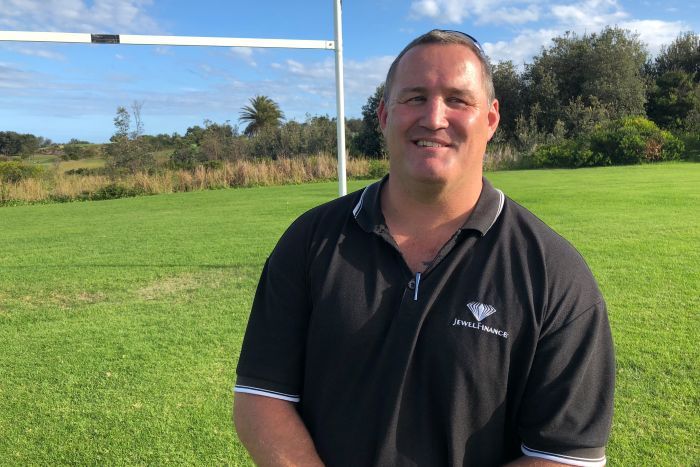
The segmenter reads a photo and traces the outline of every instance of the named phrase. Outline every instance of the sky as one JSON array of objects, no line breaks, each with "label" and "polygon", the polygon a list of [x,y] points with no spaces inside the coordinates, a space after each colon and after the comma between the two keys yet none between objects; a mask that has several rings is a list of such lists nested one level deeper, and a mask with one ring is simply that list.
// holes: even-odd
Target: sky
[{"label": "sky", "polygon": [[[0,130],[36,134],[60,143],[75,138],[97,143],[107,141],[114,132],[113,120],[117,107],[140,103],[145,134],[184,134],[188,127],[209,122],[239,124],[240,109],[255,95],[265,95],[277,102],[288,120],[304,121],[310,115],[336,116],[334,51],[326,50],[155,46],[0,42]],[[433,28],[462,30],[478,38],[493,62],[510,60],[521,67],[567,30],[579,34],[596,33],[606,26],[618,26],[636,32],[653,55],[684,31],[700,32],[700,2],[671,0],[345,0],[343,7],[344,80],[346,117],[361,117],[361,108],[383,80],[392,60],[411,39]],[[0,0],[0,30],[294,39],[334,40],[333,0],[298,1],[280,0],[199,0]]]}]

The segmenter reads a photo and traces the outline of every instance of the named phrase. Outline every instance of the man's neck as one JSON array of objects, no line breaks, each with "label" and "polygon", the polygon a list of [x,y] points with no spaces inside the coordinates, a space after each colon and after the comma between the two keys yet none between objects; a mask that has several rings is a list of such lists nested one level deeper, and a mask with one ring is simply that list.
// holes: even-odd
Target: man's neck
[{"label": "man's neck", "polygon": [[425,232],[441,226],[454,225],[453,231],[458,229],[466,220],[474,209],[482,190],[482,179],[480,173],[472,182],[463,184],[455,189],[449,190],[439,185],[415,183],[409,186],[404,185],[397,179],[389,178],[382,192],[381,198],[382,210],[387,223],[391,225],[401,226],[402,231],[417,231]]},{"label": "man's neck", "polygon": [[478,180],[465,185],[462,189],[449,192],[429,187],[416,187],[407,190],[390,177],[381,193],[381,205],[383,214],[390,233],[399,248],[406,263],[413,273],[425,271],[428,266],[442,247],[466,221],[471,214],[480,195],[483,183],[480,175]]}]

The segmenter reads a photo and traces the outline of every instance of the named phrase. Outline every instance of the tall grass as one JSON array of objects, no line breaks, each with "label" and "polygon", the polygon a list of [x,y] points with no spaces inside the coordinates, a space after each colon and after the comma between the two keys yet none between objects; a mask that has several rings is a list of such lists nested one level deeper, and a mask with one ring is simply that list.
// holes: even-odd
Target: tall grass
[{"label": "tall grass", "polygon": [[510,144],[491,144],[484,158],[484,170],[489,171],[515,169],[522,168],[525,162],[523,158],[523,152],[516,149]]},{"label": "tall grass", "polygon": [[[0,182],[0,204],[27,203],[92,199],[100,192],[104,192],[107,188],[117,186],[125,191],[134,194],[153,194],[194,191],[235,187],[246,187],[304,183],[316,181],[329,181],[337,178],[337,160],[329,155],[320,154],[315,156],[299,158],[282,158],[275,160],[246,160],[226,162],[217,167],[209,167],[199,166],[192,171],[182,170],[165,170],[154,173],[138,173],[114,179],[106,176],[92,175],[69,175],[61,171],[54,171],[41,178],[29,178],[15,182]],[[386,165],[386,161],[373,161],[372,165],[368,159],[350,158],[347,164],[347,175],[351,178],[367,178],[376,176],[376,164]]]}]

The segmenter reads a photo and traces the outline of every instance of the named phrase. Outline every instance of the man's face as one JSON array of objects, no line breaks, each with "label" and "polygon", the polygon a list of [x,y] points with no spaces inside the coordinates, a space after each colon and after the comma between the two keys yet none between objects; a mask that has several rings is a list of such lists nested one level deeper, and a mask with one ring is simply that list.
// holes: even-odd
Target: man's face
[{"label": "man's face", "polygon": [[439,184],[448,189],[466,183],[480,181],[483,157],[487,143],[494,134],[499,121],[498,102],[489,103],[484,89],[481,64],[475,54],[465,46],[457,44],[428,44],[418,46],[408,51],[399,61],[388,102],[381,101],[378,110],[380,126],[384,135],[390,159],[391,177],[402,183],[422,183]]}]

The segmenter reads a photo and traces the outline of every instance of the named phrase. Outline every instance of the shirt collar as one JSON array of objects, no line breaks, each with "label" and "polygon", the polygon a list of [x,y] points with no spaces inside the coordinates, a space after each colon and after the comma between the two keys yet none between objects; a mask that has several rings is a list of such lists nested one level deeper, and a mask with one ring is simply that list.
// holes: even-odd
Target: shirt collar
[{"label": "shirt collar", "polygon": [[[504,193],[497,189],[486,179],[482,178],[483,182],[481,194],[472,212],[463,225],[459,230],[474,230],[484,236],[496,222],[502,211],[505,200]],[[374,232],[378,233],[387,230],[386,224],[381,208],[381,201],[380,192],[389,176],[387,175],[379,181],[367,186],[362,192],[358,201],[354,206],[353,215],[361,228],[367,232]]]}]

